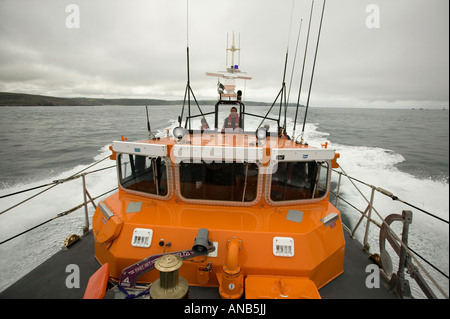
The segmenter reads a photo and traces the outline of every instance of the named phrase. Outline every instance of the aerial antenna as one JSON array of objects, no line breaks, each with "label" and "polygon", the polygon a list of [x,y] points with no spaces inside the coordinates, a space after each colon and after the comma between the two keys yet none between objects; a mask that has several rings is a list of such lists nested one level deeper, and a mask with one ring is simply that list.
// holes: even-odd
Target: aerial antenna
[{"label": "aerial antenna", "polygon": [[200,112],[202,117],[205,118],[192,89],[190,85],[190,70],[189,47],[189,0],[187,0],[187,20],[186,18],[187,24],[186,28],[187,30],[187,82],[184,97],[181,115],[180,120],[182,120],[187,96],[188,111],[188,115],[186,119],[185,126],[186,129],[188,123],[189,121],[189,129],[191,129],[191,100],[190,102],[191,93]]},{"label": "aerial antenna", "polygon": [[186,10],[187,14],[186,19],[186,35],[187,47],[189,47],[189,0],[187,0]]},{"label": "aerial antenna", "polygon": [[321,18],[319,28],[318,36],[316,45],[315,54],[314,58],[310,84],[307,101],[305,112],[304,120],[301,135],[301,143],[303,143],[303,139],[306,122],[307,114],[309,106],[310,97],[313,80],[314,73],[316,61],[318,49],[320,37],[322,25],[324,12],[326,0],[324,0],[323,3]]},{"label": "aerial antenna", "polygon": [[239,48],[238,57],[238,64],[240,68],[240,54],[241,52],[240,47],[241,49],[240,42],[240,31],[239,33],[238,44]]},{"label": "aerial antenna", "polygon": [[[291,14],[290,21],[288,36],[288,41],[286,55],[286,60],[285,71],[284,71],[286,74],[287,60],[289,47],[290,37],[291,33],[293,16],[294,6],[294,0],[292,0]],[[288,97],[286,97],[286,89],[284,89],[284,114],[283,131],[283,135],[286,131],[287,109],[288,105],[287,103]],[[282,103],[280,103],[280,112],[279,116],[281,115],[281,111]],[[283,76],[283,84],[285,87],[284,78],[285,76]]]},{"label": "aerial antenna", "polygon": [[284,116],[285,115],[283,128],[285,131],[286,123],[286,114],[287,110],[286,97],[286,90],[285,79],[288,59],[289,43],[289,39],[291,30],[292,22],[292,13],[294,5],[294,1],[292,1],[292,5],[291,18],[289,29],[289,33],[285,58],[284,70],[283,75],[282,86],[279,92],[271,106],[267,112],[258,126],[259,128],[267,118],[272,109],[280,96],[281,96],[280,101],[280,105],[279,110],[278,119],[269,118],[269,119],[278,121],[277,122],[277,129],[281,128],[280,126],[281,112],[283,104],[283,100],[284,100],[285,108]]},{"label": "aerial antenna", "polygon": [[288,57],[288,51],[286,51],[285,63],[283,77],[282,86],[274,101],[269,109],[258,126],[259,128],[263,123],[266,119],[267,119],[269,114],[280,96],[281,95],[280,107],[279,112],[278,119],[269,118],[269,119],[278,121],[277,122],[277,128],[281,127],[280,126],[281,109],[283,100],[283,94],[284,96],[286,95],[285,91],[285,79],[286,69]]},{"label": "aerial antenna", "polygon": [[146,104],[147,123],[148,133],[149,139],[153,139],[152,133],[151,130],[150,122],[148,112],[148,107]]},{"label": "aerial antenna", "polygon": [[[237,49],[235,45],[235,39],[234,32],[233,30],[232,37],[232,44],[230,48],[228,48],[228,32],[227,35],[227,47],[226,52],[227,50],[227,57],[228,55],[228,51],[231,51],[232,55],[231,56],[231,68],[234,70],[235,67],[234,56],[235,51],[239,51],[239,55],[238,60],[239,58],[238,67],[240,63],[240,32],[239,35],[239,46]],[[227,59],[227,64],[228,62],[228,57]],[[227,66],[228,68],[228,65]]]},{"label": "aerial antenna", "polygon": [[226,51],[226,62],[225,66],[228,67],[228,33],[227,31],[227,36]]},{"label": "aerial antenna", "polygon": [[295,137],[296,124],[297,120],[299,104],[301,95],[301,91],[302,87],[304,72],[305,65],[307,52],[309,40],[311,23],[314,4],[314,0],[312,2],[310,13],[309,23],[308,28],[306,41],[304,54],[303,61],[300,83],[297,101],[296,107],[296,111],[295,115],[293,132],[292,136]]},{"label": "aerial antenna", "polygon": [[294,59],[292,68],[292,72],[291,74],[289,88],[287,98],[287,102],[289,105],[290,92],[292,84],[292,82],[295,66],[297,54],[298,45],[301,31],[303,19],[302,18],[300,22],[300,26],[299,28],[297,40],[296,47],[294,55]]}]

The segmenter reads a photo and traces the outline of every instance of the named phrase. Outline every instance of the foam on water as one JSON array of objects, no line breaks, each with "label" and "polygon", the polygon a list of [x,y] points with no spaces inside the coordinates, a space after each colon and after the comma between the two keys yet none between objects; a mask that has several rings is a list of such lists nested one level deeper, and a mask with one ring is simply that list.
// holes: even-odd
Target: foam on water
[{"label": "foam on water", "polygon": [[[329,148],[333,148],[341,155],[338,161],[347,174],[373,185],[384,188],[404,200],[448,220],[449,204],[449,186],[446,182],[427,179],[419,179],[398,169],[395,165],[406,160],[403,156],[387,149],[371,147],[329,143]],[[82,208],[68,216],[60,218],[33,231],[10,241],[0,246],[0,255],[9,257],[0,259],[0,291],[5,288],[59,250],[66,236],[74,233],[81,234],[84,223],[84,209]],[[0,242],[35,225],[54,217],[59,213],[67,210],[83,202],[82,183],[81,178],[60,185],[1,215],[0,232]],[[411,209],[414,213],[409,245],[448,274],[449,245],[448,226],[422,213],[376,193],[375,198],[375,208],[384,217],[392,213],[401,214],[402,209]],[[109,169],[86,176],[87,188],[93,197],[117,187],[116,169]],[[48,183],[58,179],[63,179],[77,173],[89,165],[74,167],[70,170],[42,180],[19,184],[0,190],[0,195],[7,194]],[[312,146],[318,147],[328,140],[329,133],[318,131],[318,125],[307,122],[304,139]],[[347,179],[342,177],[341,195],[352,200],[359,209],[364,210],[367,204],[358,192]],[[43,190],[36,190],[0,200],[0,212]],[[350,227],[354,227],[360,215],[339,204],[338,208],[343,210]],[[93,163],[101,160],[110,154],[109,145],[104,145],[93,159]],[[115,163],[107,159],[89,170],[110,166]],[[370,199],[370,189],[360,186],[366,197]],[[378,252],[377,241],[370,240],[372,250]],[[376,227],[371,227],[371,236],[378,238]],[[356,234],[360,240],[363,235],[363,227]],[[160,130],[156,136],[165,136],[165,130]],[[448,279],[443,284],[448,294]],[[337,180],[337,174],[333,174],[333,186]],[[89,215],[93,214],[93,207],[89,204]],[[288,119],[287,127],[292,127],[292,120]],[[249,127],[260,121],[249,121]],[[173,121],[170,126],[175,127],[177,123]]]},{"label": "foam on water", "polygon": [[[4,289],[55,253],[60,250],[65,238],[72,233],[81,235],[84,225],[84,207],[68,215],[57,219],[12,240],[0,246],[0,255],[9,257],[0,259],[0,291]],[[5,240],[36,225],[55,217],[60,213],[68,210],[80,204],[84,201],[82,189],[82,180],[79,178],[75,180],[65,182],[10,210],[1,215],[0,232],[0,241]],[[103,171],[86,176],[86,188],[93,197],[115,188],[117,184],[116,169],[108,169]],[[43,180],[39,180],[26,184],[17,184],[12,187],[1,190],[0,195],[8,194],[49,183],[59,179],[65,179],[79,172],[90,165],[76,166],[70,170]],[[48,188],[44,187],[36,190],[5,198],[0,201],[0,211],[4,211],[10,207]],[[94,162],[99,161],[110,154],[109,145],[105,145],[94,158]],[[114,164],[108,159],[86,171],[103,168]],[[93,206],[89,203],[88,210],[91,218],[94,211]]]},{"label": "foam on water", "polygon": [[[83,202],[82,183],[81,177],[77,179],[65,182],[10,210],[2,215],[2,222],[0,225],[0,240],[3,240],[38,223],[50,218],[54,217],[59,213],[69,209]],[[86,176],[86,182],[87,188],[92,194],[96,194],[103,189],[105,191],[105,187],[113,187],[116,183],[115,169]],[[36,181],[26,184],[21,183],[7,189],[1,190],[1,195],[8,194],[50,183],[56,180],[62,180],[80,172],[90,165],[77,166],[70,170],[43,180]],[[0,201],[0,212],[22,201],[51,187],[51,186],[42,188],[5,198]],[[106,157],[109,151],[106,146],[100,150],[100,154],[95,157],[93,161],[97,161],[102,158]],[[91,168],[92,170],[113,165],[112,161],[106,160]]]},{"label": "foam on water", "polygon": [[[440,217],[445,220],[449,220],[449,186],[446,179],[434,180],[427,178],[419,178],[398,169],[396,165],[405,161],[405,157],[391,150],[378,147],[355,146],[333,143],[328,139],[329,133],[320,131],[316,123],[306,123],[304,139],[309,145],[320,148],[325,142],[330,143],[328,147],[336,150],[340,155],[338,162],[347,174],[374,186],[382,188],[391,192],[402,200]],[[449,274],[449,238],[448,225],[429,216],[419,211],[376,192],[372,217],[381,224],[381,220],[377,214],[384,218],[391,214],[401,214],[403,210],[413,210],[413,223],[410,227],[409,246],[435,265],[439,267],[444,273]],[[342,196],[351,202],[363,212],[369,204],[347,178],[342,178],[340,192]],[[342,210],[349,227],[353,229],[361,215],[341,202],[337,207]],[[372,225],[370,229],[369,243],[372,253],[379,253],[378,241],[379,235],[379,229]],[[260,123],[260,119],[246,117],[246,130],[255,130]],[[371,194],[371,188],[355,183],[369,201]],[[355,232],[356,238],[362,242],[364,235],[365,221]],[[415,295],[423,297],[423,293],[413,283],[412,287]],[[401,238],[401,228],[395,222],[392,227]],[[287,128],[293,128],[292,118],[287,118]],[[426,269],[439,278],[445,278],[431,269]],[[447,293],[449,289],[448,280],[445,280],[443,286]],[[333,173],[333,185],[337,184],[337,174]],[[300,135],[301,128],[297,125],[296,138]],[[192,127],[200,127],[200,120],[197,120]],[[178,124],[174,121],[170,127],[174,128]],[[397,258],[391,252],[393,260]]]},{"label": "foam on water", "polygon": [[[406,160],[403,156],[387,149],[361,146],[350,146],[342,144],[329,144],[329,147],[335,149],[340,155],[338,162],[347,174],[369,184],[389,191],[402,200],[446,220],[449,220],[449,184],[444,180],[420,179],[408,173],[399,170],[396,165]],[[413,222],[410,227],[409,246],[445,273],[449,274],[449,236],[448,225],[418,210],[375,192],[374,199],[374,208],[384,218],[391,214],[401,214],[403,210],[411,210],[413,214]],[[347,178],[342,176],[340,194],[363,212],[369,204]],[[308,142],[313,146],[319,146],[327,140],[328,133],[321,133],[313,123],[306,127],[310,132]],[[353,209],[342,203],[337,206],[342,209],[351,229],[355,226],[361,215]],[[373,253],[379,253],[378,241],[379,229],[372,225],[370,229],[369,244]],[[447,294],[449,290],[449,281],[432,269],[426,267],[428,271],[438,278]],[[355,181],[356,185],[369,201],[371,194],[371,189]],[[365,222],[356,230],[356,238],[363,241]],[[413,282],[412,289],[416,296],[424,296],[419,288]],[[397,234],[401,239],[401,227],[392,225]],[[376,212],[372,212],[372,218],[380,222]],[[337,174],[334,174],[333,181],[337,184]],[[393,260],[397,257],[390,253]]]}]

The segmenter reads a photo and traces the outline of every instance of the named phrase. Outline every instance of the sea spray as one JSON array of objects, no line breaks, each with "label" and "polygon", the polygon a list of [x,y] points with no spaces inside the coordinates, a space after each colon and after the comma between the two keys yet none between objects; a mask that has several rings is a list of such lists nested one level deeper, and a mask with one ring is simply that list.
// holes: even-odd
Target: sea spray
[{"label": "sea spray", "polygon": [[[328,141],[328,148],[335,149],[341,156],[338,161],[349,175],[375,186],[384,188],[404,200],[448,220],[449,202],[448,178],[435,179],[400,169],[412,158],[400,152],[390,143],[386,143],[387,133],[361,123],[366,113],[372,116],[379,113],[372,110],[325,110],[310,109],[310,122],[306,123],[305,140],[310,146],[319,147]],[[72,163],[82,162],[82,165],[64,163],[54,164],[44,144],[29,151],[30,146],[23,146],[27,152],[13,153],[21,147],[10,147],[7,152],[13,156],[1,160],[6,164],[14,164],[14,159],[33,156],[32,164],[40,163],[37,167],[44,167],[44,172],[50,172],[44,179],[42,173],[34,176],[35,166],[20,166],[20,170],[7,172],[6,176],[17,173],[26,174],[19,181],[2,179],[1,195],[18,191],[68,177],[110,155],[109,144],[123,135],[133,141],[133,136],[146,136],[145,108],[133,107],[122,108],[116,106],[85,108],[92,117],[98,115],[102,119],[91,119],[101,127],[92,127],[92,134],[83,138],[87,144],[62,158],[72,158]],[[82,208],[71,214],[57,219],[41,227],[0,246],[0,291],[5,288],[59,250],[65,237],[73,233],[81,234],[84,223],[84,209]],[[0,216],[0,240],[6,239],[83,202],[81,178],[55,187],[58,191],[45,193],[27,203]],[[449,245],[448,226],[412,208],[413,215],[409,245],[448,274]],[[117,186],[117,170],[113,168],[86,176],[87,188],[93,197]],[[151,122],[159,137],[166,136],[168,127],[170,133],[178,124],[174,117],[166,114],[167,107],[152,107]],[[374,207],[384,217],[390,214],[401,214],[402,209],[411,209],[377,192]],[[350,200],[362,211],[367,207],[367,203],[349,181],[343,176],[340,194]],[[343,213],[343,219],[353,228],[361,215],[340,201],[338,207]],[[0,201],[1,211],[40,191],[37,190],[8,198]],[[246,116],[246,131],[255,131],[261,119]],[[402,146],[411,152],[423,153],[423,149],[416,150],[417,136],[413,142]],[[63,145],[77,140],[78,136],[58,139]],[[363,239],[365,222],[355,234],[359,241]],[[106,160],[91,169],[114,165],[114,161]],[[372,252],[378,252],[378,243],[373,239],[369,241]],[[372,225],[370,231],[374,239],[378,237],[379,229]],[[360,186],[366,197],[370,199],[370,188]],[[363,126],[364,132],[358,132],[358,138],[351,138],[357,131],[356,126]],[[49,135],[51,131],[44,131],[45,127],[53,127],[47,123],[38,134]],[[378,133],[375,142],[365,134]],[[288,133],[294,121],[289,117],[287,121]],[[337,174],[333,173],[332,186],[337,185]],[[272,131],[276,129],[275,122],[267,121]],[[181,109],[175,108],[167,111],[177,115]],[[395,232],[401,231],[400,225],[393,225]],[[441,280],[445,287],[448,292],[448,280]],[[53,143],[57,142],[58,136],[48,138]],[[97,152],[91,153],[92,145],[97,145]],[[88,204],[89,214],[93,214],[93,206]],[[35,112],[47,111],[46,107],[35,110]],[[106,115],[112,118],[107,121],[102,121]],[[198,123],[194,122],[193,127],[201,126],[198,118]],[[108,140],[103,145],[99,140]],[[373,211],[372,218],[378,218]],[[393,141],[400,138],[391,136]],[[26,112],[34,111],[27,107]],[[77,114],[75,108],[72,117]]]}]

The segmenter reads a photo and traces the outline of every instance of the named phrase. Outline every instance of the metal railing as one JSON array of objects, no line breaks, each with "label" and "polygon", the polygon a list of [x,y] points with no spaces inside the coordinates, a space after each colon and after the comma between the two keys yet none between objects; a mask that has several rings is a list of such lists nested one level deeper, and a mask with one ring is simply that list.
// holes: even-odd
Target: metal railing
[{"label": "metal railing", "polygon": [[[438,298],[422,276],[419,268],[434,285],[444,297],[449,298],[446,293],[424,267],[418,259],[419,258],[448,279],[448,275],[429,262],[408,246],[409,225],[412,221],[412,211],[404,210],[401,215],[391,214],[384,219],[374,206],[374,196],[376,192],[414,208],[433,217],[441,222],[449,224],[449,222],[418,207],[404,201],[385,189],[371,185],[346,174],[340,166],[340,171],[333,169],[338,176],[336,191],[330,192],[335,196],[334,205],[337,206],[341,200],[360,213],[360,217],[353,229],[343,224],[344,228],[354,237],[358,228],[363,225],[362,220],[367,219],[362,243],[365,250],[370,254],[369,235],[370,224],[375,224],[380,230],[380,237],[377,242],[382,243],[381,248],[388,241],[399,256],[399,267],[397,273],[392,273],[389,254],[381,249],[378,259],[383,274],[389,283],[389,287],[398,297],[403,298],[411,297],[409,286],[405,277],[405,268],[417,282],[427,298]],[[84,202],[20,233],[0,242],[0,245],[54,220],[67,215],[84,207],[85,224],[82,232],[86,234],[89,230],[88,204],[90,203],[96,208],[95,200],[118,189],[117,187],[94,197],[92,197],[86,187],[86,176],[97,172],[117,167],[114,165],[87,172],[86,170],[109,158],[108,156],[65,179],[56,180],[51,183],[45,184],[20,191],[0,196],[0,199],[33,190],[49,186],[49,187],[0,212],[0,215],[63,183],[80,178],[82,179]],[[367,204],[363,211],[340,195],[342,176],[346,177],[358,191]],[[390,225],[395,220],[403,222],[402,239],[394,233]],[[371,189],[369,200],[358,187],[356,182]],[[372,217],[373,211],[380,218],[381,222],[376,221]]]},{"label": "metal railing", "polygon": [[[408,280],[405,279],[405,269],[416,282],[427,298],[438,298],[427,282],[422,276],[421,271],[429,279],[445,299],[449,296],[422,264],[419,258],[443,276],[448,280],[449,276],[408,246],[409,230],[409,226],[412,222],[412,212],[409,210],[403,210],[401,215],[393,214],[383,218],[374,206],[374,195],[377,192],[426,214],[443,223],[449,224],[449,221],[443,219],[435,215],[405,201],[399,198],[392,193],[380,187],[373,186],[358,179],[350,176],[339,166],[340,170],[332,169],[338,176],[336,191],[330,191],[335,196],[333,205],[337,206],[341,200],[361,214],[361,215],[352,230],[347,225],[343,225],[350,234],[352,238],[355,238],[355,234],[365,218],[366,220],[362,244],[365,251],[370,254],[369,235],[370,224],[373,224],[380,228],[380,237],[377,239],[380,244],[380,254],[374,254],[371,256],[379,265],[385,278],[388,282],[389,289],[399,298],[412,298]],[[342,176],[346,177],[366,202],[367,206],[362,210],[358,208],[340,195],[342,180]],[[399,257],[398,270],[396,273],[392,273],[392,262],[388,253],[384,247],[387,240]],[[401,238],[393,231],[390,225],[393,221],[401,221],[403,225]],[[367,198],[356,184],[356,182],[370,189],[370,198]],[[372,218],[374,211],[381,221],[377,221]]]},{"label": "metal railing", "polygon": [[67,178],[56,180],[51,183],[49,183],[12,193],[0,196],[0,199],[24,193],[30,191],[45,187],[47,188],[0,212],[1,215],[48,191],[61,184],[81,178],[83,187],[83,194],[84,202],[63,212],[57,214],[56,216],[42,222],[30,228],[4,240],[0,242],[1,245],[9,241],[33,230],[59,218],[70,214],[83,207],[84,207],[85,224],[83,228],[83,234],[85,235],[89,232],[90,226],[88,212],[88,204],[91,203],[96,210],[95,200],[104,196],[118,189],[117,187],[103,193],[94,197],[92,197],[86,187],[86,176],[98,172],[116,167],[116,165],[106,167],[86,172],[85,171],[111,157],[108,156],[101,160],[94,163]]}]

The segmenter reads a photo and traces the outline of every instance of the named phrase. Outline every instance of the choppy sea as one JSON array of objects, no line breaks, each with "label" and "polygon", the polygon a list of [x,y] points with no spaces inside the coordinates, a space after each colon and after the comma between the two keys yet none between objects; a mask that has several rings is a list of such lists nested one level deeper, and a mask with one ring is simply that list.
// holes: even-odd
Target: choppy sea
[{"label": "choppy sea", "polygon": [[[386,189],[403,200],[448,221],[449,213],[449,111],[443,110],[319,108],[309,108],[305,129],[305,139],[310,145],[319,147],[324,142],[341,154],[338,161],[347,174],[372,185]],[[104,106],[44,107],[0,107],[0,197],[69,177],[109,155],[109,145],[123,136],[131,141],[148,138],[145,106]],[[67,216],[56,219],[25,234],[0,245],[0,292],[60,249],[66,236],[73,233],[81,234],[84,223],[84,209],[82,208]],[[45,187],[16,195],[0,198],[0,243],[83,202],[82,183],[80,178],[57,186],[14,208],[9,208],[42,191]],[[374,206],[380,215],[399,214],[405,208],[413,211],[413,221],[408,245],[448,276],[449,272],[449,225],[415,209],[401,205],[376,192]],[[166,128],[175,128],[177,116],[181,114],[181,106],[150,106],[149,111],[152,132],[165,137]],[[103,170],[86,176],[87,189],[93,197],[117,187],[116,169]],[[344,178],[339,192],[343,197],[353,201],[361,211],[368,205],[350,182]],[[342,201],[337,205],[343,214],[343,221],[351,228],[355,227],[360,215]],[[449,280],[433,269],[426,267],[448,294]],[[292,135],[295,108],[288,108],[287,119],[288,134]],[[265,115],[269,106],[251,106],[246,111]],[[260,120],[248,117],[246,121],[246,130],[255,130]],[[296,127],[296,136],[301,133],[304,111],[301,107]],[[105,168],[115,164],[108,159],[87,170]],[[379,252],[377,241],[370,240],[371,250]],[[361,186],[363,194],[369,199],[371,190]],[[364,232],[362,225],[355,233],[361,240]],[[379,230],[371,226],[371,235],[378,237]],[[337,174],[334,174],[332,187],[337,186]],[[421,297],[420,291],[413,287],[414,293]],[[89,205],[89,215],[93,214],[94,208]],[[192,127],[200,127],[199,119]]]}]

